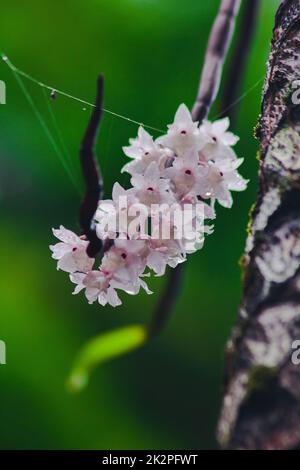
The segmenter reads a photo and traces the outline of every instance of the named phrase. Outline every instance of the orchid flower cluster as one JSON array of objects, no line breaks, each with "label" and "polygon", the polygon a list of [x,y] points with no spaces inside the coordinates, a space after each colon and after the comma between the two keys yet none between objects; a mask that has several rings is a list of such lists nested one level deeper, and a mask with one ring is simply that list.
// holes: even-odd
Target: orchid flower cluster
[{"label": "orchid flower cluster", "polygon": [[[232,206],[231,191],[242,191],[247,187],[247,181],[236,171],[243,161],[237,157],[232,147],[237,143],[238,137],[228,131],[229,119],[225,118],[214,122],[204,121],[200,126],[194,121],[187,107],[182,103],[177,110],[173,124],[169,125],[166,134],[154,140],[143,127],[139,127],[137,139],[130,139],[130,145],[123,148],[125,155],[131,159],[121,170],[130,174],[132,187],[126,190],[118,183],[114,183],[111,200],[101,200],[94,216],[97,235],[104,243],[109,239],[108,249],[104,251],[99,267],[95,269],[96,260],[89,257],[86,252],[89,241],[83,236],[78,236],[62,226],[53,232],[60,242],[50,247],[54,259],[58,260],[57,268],[69,273],[71,281],[76,285],[74,295],[83,290],[89,303],[97,301],[102,305],[110,304],[115,307],[121,304],[117,291],[121,290],[135,296],[142,289],[151,293],[144,279],[153,271],[156,276],[163,276],[168,265],[173,268],[186,260],[187,255],[202,248],[205,235],[212,233],[213,227],[210,222],[215,218],[215,201],[227,209]],[[151,221],[151,234],[145,228]]]}]

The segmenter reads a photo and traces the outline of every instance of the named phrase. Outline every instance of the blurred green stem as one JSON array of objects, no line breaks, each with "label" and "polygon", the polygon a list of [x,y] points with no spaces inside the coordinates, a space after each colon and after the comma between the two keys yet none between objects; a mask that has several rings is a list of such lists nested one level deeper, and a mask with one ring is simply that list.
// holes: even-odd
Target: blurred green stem
[{"label": "blurred green stem", "polygon": [[245,0],[243,6],[242,15],[240,23],[240,31],[236,47],[234,51],[225,85],[222,98],[221,113],[221,118],[228,116],[232,125],[236,117],[237,113],[236,114],[237,107],[236,107],[240,85],[243,79],[250,50],[251,44],[255,31],[255,29],[258,12],[260,5],[260,0]]}]

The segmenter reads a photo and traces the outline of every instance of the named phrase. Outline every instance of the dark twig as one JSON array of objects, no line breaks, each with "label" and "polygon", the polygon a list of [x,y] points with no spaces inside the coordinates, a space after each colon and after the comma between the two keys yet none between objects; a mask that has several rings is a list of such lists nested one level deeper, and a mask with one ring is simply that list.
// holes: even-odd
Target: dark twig
[{"label": "dark twig", "polygon": [[90,242],[87,249],[87,256],[94,257],[100,252],[102,245],[101,240],[97,237],[93,220],[98,204],[99,200],[102,196],[103,186],[103,182],[101,174],[96,161],[95,148],[98,131],[102,115],[103,93],[104,77],[100,75],[97,81],[97,94],[95,104],[88,126],[81,144],[80,155],[81,166],[86,187],[86,191],[80,209],[80,225],[83,233]]},{"label": "dark twig", "polygon": [[181,290],[184,272],[184,265],[180,264],[174,269],[172,269],[166,282],[166,286],[162,296],[151,320],[148,330],[150,336],[154,336],[160,332],[167,322],[169,317],[176,302],[178,296]]},{"label": "dark twig", "polygon": [[[224,63],[232,36],[234,27],[235,19],[237,13],[240,5],[240,0],[221,0],[219,11],[216,19],[212,28],[206,52],[204,65],[200,81],[198,96],[192,111],[193,120],[200,123],[207,116],[211,106],[217,94],[219,86]],[[149,328],[152,335],[159,333],[169,317],[173,307],[181,290],[181,286],[184,272],[184,265],[178,265],[169,275],[165,288],[157,305]]]},{"label": "dark twig", "polygon": [[212,105],[217,95],[219,89],[224,63],[232,37],[235,23],[235,18],[239,9],[240,4],[240,0],[221,0],[219,11],[211,31],[210,37],[208,43],[202,72],[199,87],[197,98],[192,111],[193,119],[200,122],[207,116]]},{"label": "dark twig", "polygon": [[228,74],[222,95],[221,117],[229,116],[232,125],[232,123],[236,115],[236,107],[231,105],[237,100],[241,84],[245,71],[247,61],[252,40],[254,34],[258,11],[260,4],[260,0],[245,0],[240,23],[240,32],[236,47],[233,54],[230,65]]}]

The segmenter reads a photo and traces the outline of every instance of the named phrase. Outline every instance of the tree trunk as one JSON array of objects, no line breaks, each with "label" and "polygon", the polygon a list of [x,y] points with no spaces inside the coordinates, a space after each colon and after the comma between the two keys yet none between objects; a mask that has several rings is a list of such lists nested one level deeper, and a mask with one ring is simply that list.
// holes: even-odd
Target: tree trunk
[{"label": "tree trunk", "polygon": [[283,0],[277,12],[263,95],[261,115],[256,134],[260,142],[259,161],[259,190],[257,202],[252,212],[245,252],[243,257],[244,275],[244,293],[236,325],[226,349],[226,373],[224,401],[218,428],[218,438],[222,448],[237,449],[294,449],[300,447],[300,365],[294,365],[291,359],[293,342],[300,339],[300,107],[294,99],[300,96],[296,91],[294,82],[300,79],[300,0]]}]

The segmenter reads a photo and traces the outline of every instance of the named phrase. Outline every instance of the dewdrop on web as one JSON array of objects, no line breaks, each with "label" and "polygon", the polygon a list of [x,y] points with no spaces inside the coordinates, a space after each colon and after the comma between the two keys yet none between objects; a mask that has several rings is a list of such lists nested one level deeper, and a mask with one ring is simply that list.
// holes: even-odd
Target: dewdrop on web
[{"label": "dewdrop on web", "polygon": [[233,147],[239,138],[229,131],[229,119],[225,118],[214,122],[204,121],[200,126],[194,121],[187,107],[181,103],[176,113],[174,121],[168,128],[166,134],[155,140],[141,125],[138,130],[138,136],[130,141],[123,151],[130,159],[121,170],[130,174],[132,186],[126,190],[117,182],[113,185],[112,200],[100,200],[94,218],[97,236],[107,248],[103,251],[100,263],[86,254],[88,240],[63,227],[53,230],[54,235],[59,239],[59,243],[50,246],[52,256],[57,262],[57,268],[69,273],[71,282],[75,284],[74,295],[83,290],[89,303],[109,304],[115,307],[121,304],[119,296],[120,290],[132,295],[137,295],[142,289],[151,294],[145,279],[152,274],[163,277],[168,267],[173,268],[186,261],[187,256],[203,248],[205,237],[213,232],[213,224],[216,202],[226,208],[231,208],[233,201],[231,191],[245,191],[248,182],[237,172],[244,159],[237,157]]}]

